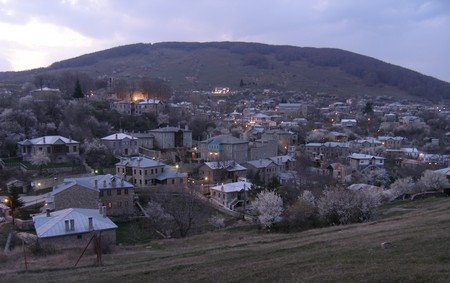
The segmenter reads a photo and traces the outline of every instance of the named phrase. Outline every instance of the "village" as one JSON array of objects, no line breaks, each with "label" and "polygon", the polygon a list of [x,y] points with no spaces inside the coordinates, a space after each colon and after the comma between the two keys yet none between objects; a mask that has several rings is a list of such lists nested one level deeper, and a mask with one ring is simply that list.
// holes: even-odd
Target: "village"
[{"label": "village", "polygon": [[[41,248],[82,248],[91,242],[94,235],[101,235],[103,245],[116,245],[118,224],[148,217],[154,232],[162,238],[184,237],[192,232],[192,224],[196,222],[194,215],[194,202],[210,207],[206,216],[211,229],[225,227],[228,218],[249,223],[258,223],[258,213],[252,203],[261,192],[275,191],[284,204],[277,216],[272,219],[267,227],[294,216],[282,215],[308,192],[317,200],[328,187],[340,188],[353,192],[366,191],[385,201],[401,198],[422,197],[427,194],[444,195],[448,192],[450,177],[450,134],[449,123],[450,113],[444,105],[435,105],[381,96],[342,97],[324,93],[284,92],[267,89],[231,89],[227,87],[217,87],[210,91],[193,91],[175,94],[163,100],[142,91],[131,92],[125,96],[91,93],[74,103],[102,103],[109,108],[105,110],[115,116],[116,126],[103,131],[104,135],[84,137],[82,133],[77,136],[56,135],[16,136],[16,155],[1,159],[0,163],[5,177],[0,206],[6,222],[12,222],[18,230],[35,234]],[[38,88],[25,95],[35,100],[60,99],[61,93],[58,89]],[[127,121],[133,118],[151,116],[155,121],[155,127],[141,130],[126,129]],[[177,224],[166,225],[168,217]],[[407,180],[406,188],[398,185]],[[19,170],[22,175],[13,173]]]}]

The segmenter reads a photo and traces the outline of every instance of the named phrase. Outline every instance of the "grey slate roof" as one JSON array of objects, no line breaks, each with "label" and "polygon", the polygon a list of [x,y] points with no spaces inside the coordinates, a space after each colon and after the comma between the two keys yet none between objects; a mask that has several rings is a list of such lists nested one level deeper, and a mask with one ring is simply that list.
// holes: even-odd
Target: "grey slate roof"
[{"label": "grey slate roof", "polygon": [[132,157],[130,158],[124,159],[117,163],[115,164],[117,165],[133,167],[138,167],[143,168],[147,167],[166,166],[166,164],[160,161],[154,160],[148,158],[142,157]]},{"label": "grey slate roof", "polygon": [[44,137],[40,137],[26,140],[18,142],[18,144],[25,145],[43,145],[62,144],[79,144],[79,142],[74,140],[70,139],[60,136],[42,136]]},{"label": "grey slate roof", "polygon": [[[117,225],[112,222],[108,217],[105,217],[99,213],[99,210],[95,209],[68,208],[67,209],[51,212],[49,217],[44,213],[33,217],[34,226],[38,237],[41,238],[46,238],[85,233],[90,232],[88,218],[92,216],[93,222],[93,230],[98,231],[117,229]],[[65,226],[65,220],[69,220],[74,219],[74,229],[66,231]]]}]

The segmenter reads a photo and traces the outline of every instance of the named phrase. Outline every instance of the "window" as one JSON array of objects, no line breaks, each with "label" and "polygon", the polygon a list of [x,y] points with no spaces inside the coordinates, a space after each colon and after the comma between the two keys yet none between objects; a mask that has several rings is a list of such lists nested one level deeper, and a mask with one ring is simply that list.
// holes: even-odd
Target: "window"
[{"label": "window", "polygon": [[104,195],[104,191],[102,190],[100,190],[99,195],[101,197],[105,196]]},{"label": "window", "polygon": [[155,174],[158,174],[158,169],[156,168],[155,170]]},{"label": "window", "polygon": [[121,195],[121,189],[117,189],[117,195]]},{"label": "window", "polygon": [[77,152],[77,147],[75,146],[73,146],[73,152]]},{"label": "window", "polygon": [[126,207],[129,205],[128,201],[125,201],[124,204]]},{"label": "window", "polygon": [[107,196],[111,196],[111,190],[107,190]]},{"label": "window", "polygon": [[152,168],[151,170],[151,174],[154,174],[154,170]]},{"label": "window", "polygon": [[124,194],[127,195],[128,195],[128,189],[124,189]]},{"label": "window", "polygon": [[118,203],[118,207],[122,207],[122,202],[120,200]]},{"label": "window", "polygon": [[144,173],[146,176],[148,174],[147,170],[145,170]]},{"label": "window", "polygon": [[51,151],[50,147],[47,147],[47,153],[51,153]]},{"label": "window", "polygon": [[135,168],[133,172],[135,172],[132,174],[136,175],[136,169]]},{"label": "window", "polygon": [[139,170],[139,175],[142,175],[142,170]]},{"label": "window", "polygon": [[117,173],[120,173],[120,168],[117,168]]},{"label": "window", "polygon": [[142,184],[142,180],[140,178],[139,183],[141,186]]},{"label": "window", "polygon": [[78,234],[77,237],[77,239],[82,239],[82,234]]},{"label": "window", "polygon": [[172,179],[172,184],[175,184],[175,179]]}]

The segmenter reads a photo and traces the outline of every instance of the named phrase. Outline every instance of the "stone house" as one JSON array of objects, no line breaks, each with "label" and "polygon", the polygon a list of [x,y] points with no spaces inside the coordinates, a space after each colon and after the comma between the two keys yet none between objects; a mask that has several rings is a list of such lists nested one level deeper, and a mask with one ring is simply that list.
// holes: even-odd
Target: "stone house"
[{"label": "stone house", "polygon": [[287,131],[279,129],[271,129],[273,130],[268,130],[263,133],[261,137],[263,139],[269,140],[273,140],[277,141],[278,145],[278,152],[284,154],[286,153],[289,146],[297,144],[297,139],[298,139],[297,135],[289,131]]},{"label": "stone house", "polygon": [[357,153],[354,153],[349,156],[348,156],[350,164],[351,169],[354,170],[359,171],[363,171],[368,169],[372,170],[375,169],[384,168],[384,162],[385,158],[383,157]]},{"label": "stone house", "polygon": [[243,165],[248,169],[248,175],[254,177],[259,176],[259,180],[265,184],[267,185],[273,178],[277,178],[278,174],[280,170],[279,166],[276,164],[270,159],[258,159],[260,160],[255,160],[249,161]]},{"label": "stone house", "polygon": [[310,157],[311,159],[323,161],[322,160],[334,161],[338,159],[343,157],[347,157],[350,152],[350,144],[347,142],[326,142],[324,143],[309,143],[304,146],[305,151],[306,155]]},{"label": "stone house", "polygon": [[156,115],[164,110],[165,106],[162,102],[162,101],[154,99],[142,99],[135,102],[135,114],[137,115],[141,115],[145,113],[155,113]]},{"label": "stone house", "polygon": [[113,101],[110,106],[111,106],[111,110],[114,110],[120,113],[131,115],[134,115],[135,113],[135,103],[131,101],[128,101],[124,100],[122,101]]},{"label": "stone house", "polygon": [[98,209],[68,208],[66,209],[40,214],[33,217],[33,221],[40,246],[44,248],[58,249],[77,248],[85,248],[94,235],[101,238],[101,246],[105,247],[116,244],[116,233],[117,225],[112,222],[107,216]]},{"label": "stone house", "polygon": [[70,138],[66,138],[61,136],[45,136],[36,138],[24,140],[17,143],[18,147],[17,155],[21,157],[25,161],[31,161],[35,155],[39,152],[45,152],[50,159],[52,163],[65,163],[70,161],[74,158],[79,158],[79,149],[80,143]]},{"label": "stone house", "polygon": [[166,164],[158,160],[154,160],[143,157],[132,157],[128,158],[124,158],[119,162],[115,164],[116,168],[116,174],[124,176],[125,180],[129,181],[137,187],[144,187],[155,186],[157,183],[157,177],[161,174],[165,172]]},{"label": "stone house", "polygon": [[151,130],[147,133],[154,135],[154,146],[159,149],[171,149],[183,147],[186,148],[192,148],[192,131],[187,128],[187,126],[183,129],[179,127],[171,127],[167,126],[162,128]]},{"label": "stone house", "polygon": [[95,209],[101,206],[106,206],[106,215],[111,216],[128,216],[134,214],[134,188],[132,184],[126,181],[121,176],[106,175],[100,175],[76,178],[67,178],[60,184],[54,187],[47,200],[45,208],[52,210],[59,210],[69,208],[82,208]]},{"label": "stone house", "polygon": [[239,163],[247,162],[248,158],[249,146],[249,142],[247,141],[236,138],[230,135],[219,135],[206,140],[200,142],[199,147],[200,157],[204,160],[210,161],[214,161],[233,160]]},{"label": "stone house", "polygon": [[238,182],[230,183],[217,185],[217,186],[210,187],[210,192],[211,200],[217,203],[227,209],[231,210],[235,210],[237,207],[245,205],[249,204],[248,198],[247,196],[247,192],[252,189],[252,183],[240,181]]},{"label": "stone house", "polygon": [[404,143],[405,138],[403,137],[395,136],[397,137],[385,136],[380,136],[378,137],[378,141],[380,141],[385,148],[390,149],[399,149],[402,145],[403,141]]},{"label": "stone house", "polygon": [[253,142],[249,143],[249,158],[250,160],[254,160],[266,158],[277,155],[278,153],[278,146],[277,141],[273,140],[268,140],[258,139]]},{"label": "stone house", "polygon": [[200,178],[206,181],[205,184],[207,185],[217,183],[224,183],[232,181],[237,181],[241,177],[245,178],[247,173],[247,169],[236,162],[232,160],[228,161],[217,161],[205,162],[198,168]]},{"label": "stone house", "polygon": [[139,152],[139,148],[142,147],[149,148],[149,149],[153,148],[153,137],[148,139],[142,139],[135,136],[131,134],[121,133],[117,133],[104,137],[100,139],[103,144],[108,147],[114,155],[123,156],[137,155]]}]

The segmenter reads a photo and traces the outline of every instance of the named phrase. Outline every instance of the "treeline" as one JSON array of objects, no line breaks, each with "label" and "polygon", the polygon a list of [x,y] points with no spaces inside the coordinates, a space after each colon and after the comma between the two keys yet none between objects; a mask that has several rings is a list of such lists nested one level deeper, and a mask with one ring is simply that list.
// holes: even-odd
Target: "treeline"
[{"label": "treeline", "polygon": [[64,68],[73,68],[92,65],[100,62],[105,59],[124,57],[134,54],[147,54],[163,49],[175,49],[189,52],[212,48],[224,50],[240,56],[243,66],[253,66],[259,69],[268,69],[273,67],[276,60],[285,64],[289,64],[296,61],[304,61],[313,66],[338,68],[346,73],[362,80],[367,87],[394,87],[411,95],[426,98],[434,102],[450,98],[450,84],[428,76],[366,56],[338,49],[286,46],[279,46],[256,43],[232,42],[161,42],[163,43],[148,44],[140,43],[117,47],[54,63],[48,69],[53,70]]}]

